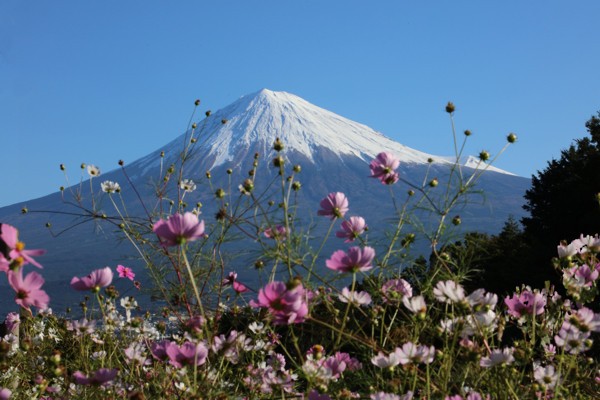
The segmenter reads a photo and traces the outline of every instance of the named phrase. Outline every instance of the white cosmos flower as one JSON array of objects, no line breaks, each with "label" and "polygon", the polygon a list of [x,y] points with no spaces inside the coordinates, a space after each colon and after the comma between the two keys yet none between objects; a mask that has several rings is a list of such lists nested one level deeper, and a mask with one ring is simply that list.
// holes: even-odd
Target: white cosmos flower
[{"label": "white cosmos flower", "polygon": [[403,301],[404,306],[412,312],[416,314],[423,314],[427,311],[427,306],[423,297],[420,295],[409,298],[405,296],[402,301]]},{"label": "white cosmos flower", "polygon": [[115,182],[106,180],[108,181],[101,182],[101,188],[103,192],[107,193],[111,193],[120,192],[121,189],[119,184]]},{"label": "white cosmos flower", "polygon": [[87,167],[87,171],[90,176],[92,177],[96,177],[100,176],[101,172],[99,168],[94,165],[88,165]]},{"label": "white cosmos flower", "polygon": [[189,179],[183,179],[180,183],[180,188],[186,192],[191,192],[195,190],[197,186],[196,185],[193,180]]},{"label": "white cosmos flower", "polygon": [[358,306],[371,304],[372,299],[368,292],[360,291],[361,292],[351,291],[345,287],[338,296],[340,301],[346,303],[350,303]]},{"label": "white cosmos flower", "polygon": [[448,303],[459,303],[465,300],[465,295],[463,287],[459,284],[451,280],[443,282],[439,281],[433,291],[435,296],[438,301]]}]

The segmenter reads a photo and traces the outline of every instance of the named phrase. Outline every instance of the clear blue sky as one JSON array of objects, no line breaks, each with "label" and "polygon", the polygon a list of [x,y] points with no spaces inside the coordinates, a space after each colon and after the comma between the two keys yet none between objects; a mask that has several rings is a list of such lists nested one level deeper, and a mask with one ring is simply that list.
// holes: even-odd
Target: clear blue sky
[{"label": "clear blue sky", "polygon": [[317,105],[367,125],[408,146],[433,154],[452,155],[449,120],[443,110],[448,99],[457,104],[456,127],[474,131],[468,150],[475,155],[484,148],[493,154],[501,148],[509,131],[517,133],[519,140],[495,165],[528,178],[577,138],[587,135],[583,123],[600,108],[599,1],[373,1],[332,0],[274,1],[122,1],[37,1],[3,0],[0,4],[0,129],[2,185],[0,207],[55,192],[64,181],[58,164],[65,163],[74,179],[81,162],[96,164],[105,171],[115,168],[118,160],[132,161],[162,146],[184,131],[196,97],[202,100],[201,110],[217,110],[243,95],[264,88],[292,92]]}]

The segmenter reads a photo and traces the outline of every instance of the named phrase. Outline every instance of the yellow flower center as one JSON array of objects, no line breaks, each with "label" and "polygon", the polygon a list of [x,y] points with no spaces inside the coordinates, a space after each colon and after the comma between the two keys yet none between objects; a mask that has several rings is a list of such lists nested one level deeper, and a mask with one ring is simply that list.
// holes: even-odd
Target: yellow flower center
[{"label": "yellow flower center", "polygon": [[21,251],[25,248],[25,243],[20,241],[16,243],[15,248],[16,250],[20,252]]}]

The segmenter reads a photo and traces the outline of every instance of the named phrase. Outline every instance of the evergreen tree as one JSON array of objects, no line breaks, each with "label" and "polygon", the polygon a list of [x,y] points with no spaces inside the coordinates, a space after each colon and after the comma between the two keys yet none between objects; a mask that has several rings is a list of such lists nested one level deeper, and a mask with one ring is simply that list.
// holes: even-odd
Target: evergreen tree
[{"label": "evergreen tree", "polygon": [[550,161],[546,169],[532,178],[532,186],[525,194],[526,204],[523,208],[530,212],[531,217],[523,218],[524,236],[528,244],[529,271],[534,275],[551,277],[553,272],[550,259],[556,256],[556,247],[561,240],[571,241],[583,234],[592,234],[600,233],[600,208],[598,202],[598,194],[600,190],[600,111],[597,116],[592,116],[585,125],[590,136],[577,140],[567,149],[562,151],[560,159]]}]

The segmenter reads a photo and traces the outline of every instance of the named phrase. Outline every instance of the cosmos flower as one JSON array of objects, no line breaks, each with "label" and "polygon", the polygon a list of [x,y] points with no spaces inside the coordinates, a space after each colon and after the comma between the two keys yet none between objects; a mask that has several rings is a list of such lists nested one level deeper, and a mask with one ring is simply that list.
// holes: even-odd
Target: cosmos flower
[{"label": "cosmos flower", "polygon": [[370,304],[372,301],[371,297],[368,292],[362,291],[359,292],[355,291],[351,291],[346,287],[344,287],[338,297],[341,302],[345,303],[349,303],[353,304],[357,306],[366,305]]},{"label": "cosmos flower", "polygon": [[364,218],[357,216],[352,216],[347,220],[342,222],[341,226],[341,230],[336,232],[336,237],[341,238],[346,238],[345,243],[352,242],[368,229]]},{"label": "cosmos flower", "polygon": [[382,184],[391,184],[396,183],[399,179],[399,175],[395,171],[398,167],[400,163],[399,159],[395,158],[391,153],[385,152],[380,152],[370,163],[371,177],[376,178],[380,180]]},{"label": "cosmos flower", "polygon": [[267,308],[274,318],[273,323],[277,325],[282,325],[303,322],[308,312],[308,306],[306,300],[306,293],[301,283],[291,288],[284,283],[275,281],[268,284],[263,288],[259,290],[258,301],[251,300],[250,305],[254,307],[258,307]]},{"label": "cosmos flower", "polygon": [[23,308],[30,309],[30,306],[34,306],[41,309],[46,309],[49,302],[49,295],[43,290],[41,288],[45,281],[42,276],[35,272],[30,272],[24,279],[22,273],[22,269],[15,271],[7,271],[10,286],[16,291],[15,302]]},{"label": "cosmos flower", "polygon": [[18,239],[18,230],[14,227],[8,224],[0,224],[0,241],[3,242],[6,247],[6,252],[9,254],[0,254],[0,268],[4,271],[3,265],[4,267],[7,261],[11,266],[19,267],[29,263],[39,268],[43,267],[31,256],[37,256],[45,254],[45,251],[40,249],[28,250],[25,249],[25,244]]},{"label": "cosmos flower", "polygon": [[124,265],[117,265],[116,269],[120,278],[127,278],[133,281],[135,277],[135,273],[133,272],[131,268],[123,266]]},{"label": "cosmos flower", "polygon": [[359,271],[365,271],[372,268],[371,264],[375,256],[375,250],[372,248],[367,246],[363,248],[357,247],[351,247],[347,253],[342,250],[335,251],[332,255],[330,259],[326,260],[326,264],[327,268],[340,272],[348,272],[355,273]]},{"label": "cosmos flower", "polygon": [[153,229],[154,233],[161,239],[161,243],[165,247],[175,246],[183,244],[188,241],[194,241],[201,237],[204,237],[204,220],[199,221],[197,216],[190,212],[186,212],[183,214],[177,213],[168,217],[168,220],[160,220],[154,224]]},{"label": "cosmos flower", "polygon": [[111,284],[113,277],[113,273],[110,267],[106,267],[102,269],[95,270],[87,276],[82,278],[77,277],[73,277],[70,283],[72,288],[79,291],[83,291],[90,290],[94,292],[99,292],[100,288],[105,287]]},{"label": "cosmos flower", "polygon": [[278,239],[285,240],[287,236],[287,230],[285,226],[279,225],[277,225],[273,228],[270,227],[266,229],[263,233],[266,238],[273,239]]},{"label": "cosmos flower", "polygon": [[480,363],[481,367],[489,368],[500,364],[504,365],[508,365],[512,363],[515,359],[513,355],[514,348],[506,348],[502,349],[496,349],[492,350],[490,355],[486,357],[481,358]]},{"label": "cosmos flower", "polygon": [[514,293],[513,296],[504,298],[504,302],[508,308],[508,313],[516,318],[520,318],[523,314],[532,315],[539,315],[543,313],[547,298],[538,292],[533,292],[529,290],[523,290],[520,294]]},{"label": "cosmos flower", "polygon": [[183,179],[180,183],[180,189],[184,190],[186,192],[193,192],[196,188],[197,187],[193,180],[189,179]]},{"label": "cosmos flower", "polygon": [[408,282],[403,279],[392,279],[385,282],[382,286],[381,291],[383,295],[383,301],[387,303],[395,303],[401,300],[406,297],[412,297],[412,287]]},{"label": "cosmos flower", "polygon": [[118,369],[113,369],[101,368],[95,372],[91,377],[86,376],[83,372],[77,371],[73,373],[73,379],[76,384],[83,385],[93,385],[104,386],[109,384],[118,375]]},{"label": "cosmos flower", "polygon": [[437,283],[433,291],[435,296],[438,301],[448,303],[459,303],[465,300],[465,295],[463,287],[459,284],[451,280],[449,280],[444,282],[440,281]]},{"label": "cosmos flower", "polygon": [[331,217],[332,220],[336,218],[343,218],[346,213],[349,209],[349,203],[344,193],[338,192],[334,192],[336,193],[331,193],[320,202],[321,209],[318,211],[318,215]]},{"label": "cosmos flower", "polygon": [[107,180],[101,183],[101,190],[106,193],[116,193],[120,192],[121,189],[119,184],[115,182]]},{"label": "cosmos flower", "polygon": [[87,171],[91,178],[100,176],[101,172],[99,168],[94,165],[88,165],[87,167]]},{"label": "cosmos flower", "polygon": [[188,341],[179,346],[174,342],[169,343],[166,348],[166,353],[169,359],[169,363],[177,368],[181,368],[185,365],[201,365],[205,363],[208,355],[208,348],[202,343],[194,343]]}]

